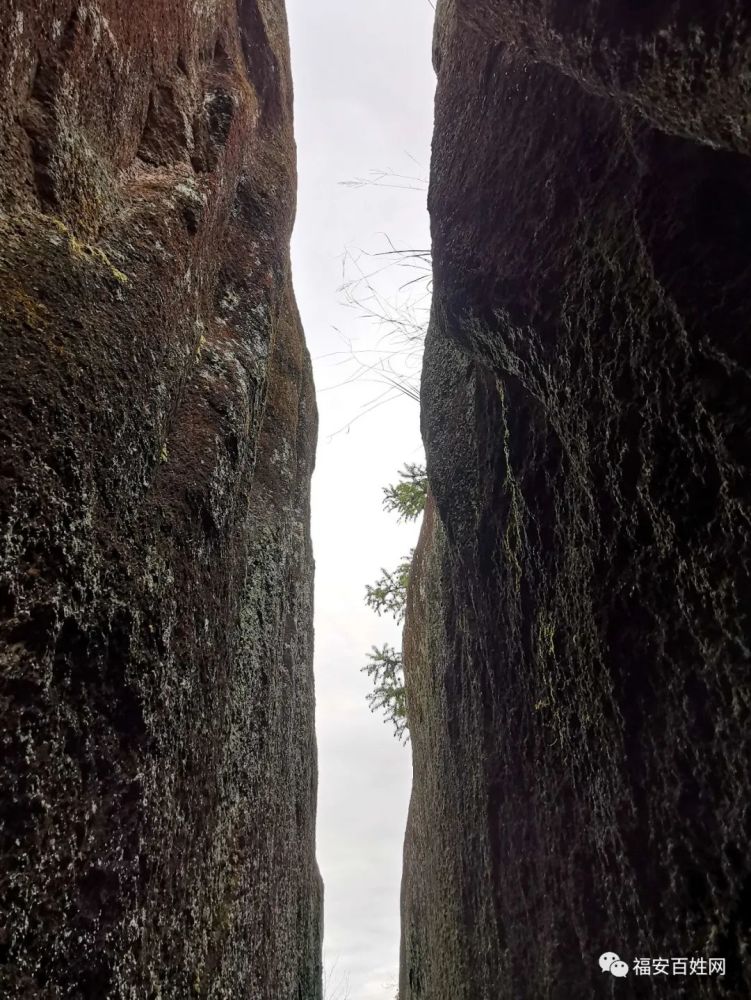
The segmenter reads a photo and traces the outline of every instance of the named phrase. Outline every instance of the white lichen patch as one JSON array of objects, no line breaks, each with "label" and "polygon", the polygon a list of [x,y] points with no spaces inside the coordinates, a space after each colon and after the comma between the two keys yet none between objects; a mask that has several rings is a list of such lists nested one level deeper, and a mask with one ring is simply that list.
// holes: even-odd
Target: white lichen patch
[{"label": "white lichen patch", "polygon": [[90,21],[91,25],[91,36],[94,49],[98,48],[105,34],[114,49],[118,48],[117,40],[112,31],[108,20],[95,3],[82,5],[79,11],[79,15],[82,22]]},{"label": "white lichen patch", "polygon": [[6,73],[6,78],[8,85],[12,87],[17,66],[21,57],[25,54],[27,47],[24,41],[24,37],[25,22],[23,12],[18,10],[10,32],[9,48],[10,56]]},{"label": "white lichen patch", "polygon": [[195,203],[199,203],[205,205],[207,202],[207,197],[205,193],[199,190],[195,181],[189,177],[175,186],[175,192],[185,199]]},{"label": "white lichen patch", "polygon": [[284,440],[281,445],[281,448],[276,448],[273,452],[271,458],[271,463],[274,465],[278,465],[289,466],[292,456],[292,451],[288,442],[289,441]]}]

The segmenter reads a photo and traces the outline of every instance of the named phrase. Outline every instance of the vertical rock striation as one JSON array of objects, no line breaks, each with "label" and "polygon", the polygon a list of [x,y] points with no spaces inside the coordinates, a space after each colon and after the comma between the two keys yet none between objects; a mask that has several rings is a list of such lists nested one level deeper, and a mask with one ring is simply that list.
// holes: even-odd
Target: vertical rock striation
[{"label": "vertical rock striation", "polygon": [[320,881],[314,856],[316,776],[312,667],[312,558],[309,534],[309,482],[315,451],[316,417],[311,371],[291,288],[288,250],[296,182],[286,22],[282,0],[222,0],[178,4],[162,0],[8,0],[0,12],[0,594],[0,995],[10,998],[203,998],[314,1000],[320,996]]},{"label": "vertical rock striation", "polygon": [[[749,481],[751,246],[751,23],[744,3],[564,3],[557,0],[442,0],[437,14],[435,61],[439,77],[431,193],[436,300],[424,360],[422,419],[432,494],[410,583],[405,656],[415,779],[405,849],[400,1000],[529,1000],[605,996],[747,997],[751,988],[748,937],[751,918],[749,664]],[[634,958],[725,957],[726,975],[642,976],[633,974]],[[599,970],[598,955],[614,950],[632,966],[627,983]]]}]

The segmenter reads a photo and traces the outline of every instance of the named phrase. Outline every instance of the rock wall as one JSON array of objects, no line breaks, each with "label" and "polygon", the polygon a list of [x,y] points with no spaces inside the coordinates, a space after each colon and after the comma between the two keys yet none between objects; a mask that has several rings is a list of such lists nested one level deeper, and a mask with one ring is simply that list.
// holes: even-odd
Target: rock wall
[{"label": "rock wall", "polygon": [[310,367],[291,288],[288,250],[296,183],[286,22],[282,0],[228,0],[178,4],[162,0],[10,0],[0,10],[0,581],[0,995],[10,998],[233,998],[315,1000],[320,997],[321,886],[314,855],[316,776],[312,666],[312,558],[309,534],[309,482],[315,451],[316,413]]},{"label": "rock wall", "polygon": [[[605,996],[746,997],[751,995],[748,943],[751,918],[749,664],[749,383],[751,360],[747,329],[751,305],[750,30],[747,5],[536,0],[441,0],[434,51],[438,85],[431,189],[435,298],[423,373],[422,422],[432,494],[411,578],[404,651],[415,780],[405,847],[400,1000],[531,1000]],[[726,975],[636,976],[632,965],[637,957],[726,958]],[[632,967],[625,981],[599,971],[598,958],[604,951],[616,951]]]}]

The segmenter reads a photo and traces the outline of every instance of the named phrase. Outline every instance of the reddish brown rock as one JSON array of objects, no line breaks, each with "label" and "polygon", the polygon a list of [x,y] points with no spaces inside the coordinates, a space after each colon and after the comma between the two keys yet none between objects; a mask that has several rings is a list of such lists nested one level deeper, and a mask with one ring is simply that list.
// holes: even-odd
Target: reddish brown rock
[{"label": "reddish brown rock", "polygon": [[[442,0],[436,29],[437,103],[431,193],[436,299],[423,374],[422,421],[435,509],[428,512],[410,586],[404,653],[415,779],[405,850],[401,1000],[568,1000],[572,997],[748,997],[751,986],[747,949],[751,918],[749,652],[749,316],[751,312],[751,173],[749,169],[749,16],[745,4]],[[598,956],[609,949],[626,958],[723,957],[726,974],[614,978],[599,971]]]},{"label": "reddish brown rock", "polygon": [[310,368],[291,289],[288,247],[295,202],[295,164],[286,24],[282,0],[231,0],[178,4],[162,0],[11,0],[0,13],[0,552],[0,701],[3,721],[0,772],[0,993],[10,998],[317,998],[320,994],[320,884],[314,856],[316,774],[312,669],[312,560],[309,537],[309,481],[315,450],[316,414]]}]

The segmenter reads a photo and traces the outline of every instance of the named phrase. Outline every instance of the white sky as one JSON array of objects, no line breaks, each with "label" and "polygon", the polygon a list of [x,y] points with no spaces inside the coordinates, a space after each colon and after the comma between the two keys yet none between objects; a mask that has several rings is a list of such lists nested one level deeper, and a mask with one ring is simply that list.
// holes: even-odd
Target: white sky
[{"label": "white sky", "polygon": [[[315,368],[321,424],[317,465],[313,488],[313,531],[316,560],[316,667],[319,762],[318,855],[325,884],[325,963],[329,971],[328,1000],[394,1000],[398,972],[399,902],[402,845],[411,776],[410,750],[399,745],[382,719],[371,714],[365,701],[370,682],[360,670],[371,644],[400,643],[398,627],[368,611],[363,602],[365,584],[375,581],[381,566],[394,567],[416,542],[417,526],[400,526],[381,508],[382,490],[405,462],[422,460],[417,403],[401,398],[356,421],[347,432],[339,433],[380,390],[362,382],[328,391],[348,374],[330,355],[345,349],[345,336],[365,350],[377,342],[379,330],[342,304],[342,255],[347,247],[382,251],[384,231],[400,246],[425,250],[429,243],[425,193],[378,187],[353,189],[340,184],[377,170],[426,175],[428,168],[434,85],[430,53],[433,12],[429,0],[288,0],[296,99],[296,125],[300,178],[298,219],[293,244],[294,283]],[[398,268],[379,279],[378,288],[388,294],[406,280]]]}]

